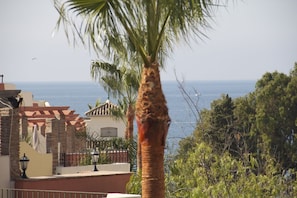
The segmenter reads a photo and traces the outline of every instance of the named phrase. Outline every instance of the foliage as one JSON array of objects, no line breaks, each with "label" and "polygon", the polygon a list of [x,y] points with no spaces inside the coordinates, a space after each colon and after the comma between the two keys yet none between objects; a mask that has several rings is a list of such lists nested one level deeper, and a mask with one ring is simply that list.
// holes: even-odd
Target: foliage
[{"label": "foliage", "polygon": [[141,175],[141,171],[139,171],[137,172],[132,174],[129,181],[126,186],[126,189],[127,193],[132,194],[137,194],[141,195],[142,190],[141,187],[141,181],[142,177]]},{"label": "foliage", "polygon": [[202,31],[204,28],[209,26],[208,20],[211,20],[211,14],[218,5],[217,1],[208,0],[190,1],[170,1],[166,0],[152,1],[141,1],[132,4],[130,1],[101,1],[79,0],[71,0],[67,1],[59,0],[55,0],[54,5],[59,13],[60,17],[57,23],[57,27],[63,26],[67,37],[69,41],[73,40],[74,44],[79,41],[90,48],[93,48],[95,52],[103,58],[109,60],[114,60],[114,56],[121,57],[141,57],[142,61],[148,66],[153,62],[157,61],[162,64],[169,51],[174,47],[172,46],[182,40],[189,41],[189,38],[205,36]]},{"label": "foliage", "polygon": [[102,104],[101,103],[100,99],[97,99],[93,107],[91,104],[88,104],[89,111],[90,110],[94,108],[98,107]]},{"label": "foliage", "polygon": [[257,162],[252,156],[245,156],[245,160],[238,160],[234,158],[227,152],[219,155],[208,145],[204,143],[197,144],[194,152],[189,153],[185,159],[177,159],[171,166],[171,171],[167,181],[167,197],[175,198],[182,197],[264,197],[291,197],[297,194],[296,180],[286,180],[282,174],[277,174],[278,170],[274,159],[267,156],[266,174],[257,175],[252,171],[255,167]]},{"label": "foliage", "polygon": [[[156,90],[154,97],[148,97],[151,103],[153,98],[157,100],[152,106],[157,108],[147,110],[142,107],[137,111],[145,114],[141,119],[142,124],[146,122],[143,118],[147,118],[147,114],[154,115],[154,111],[161,112],[160,109],[165,109],[161,116],[155,116],[156,121],[149,121],[149,126],[144,128],[152,128],[154,124],[159,123],[160,127],[156,134],[161,134],[162,138],[166,138],[169,117],[165,100],[159,100],[159,98],[164,98],[162,90],[157,88],[160,81],[159,70],[159,66],[162,67],[165,58],[172,49],[174,44],[183,39],[187,41],[189,37],[201,34],[201,28],[206,27],[212,8],[217,6],[215,1],[208,0],[188,1],[170,1],[166,0],[130,2],[131,1],[112,1],[70,0],[61,5],[59,0],[55,0],[55,6],[60,15],[59,24],[63,21],[66,25],[66,35],[69,39],[67,27],[70,24],[75,35],[77,34],[83,43],[93,48],[95,52],[99,54],[105,59],[108,59],[101,62],[115,71],[116,77],[121,76],[117,73],[118,69],[117,66],[125,63],[127,59],[135,56],[142,59],[143,67],[153,69],[155,73],[151,72],[144,75],[141,82],[144,86],[140,86],[147,97],[150,90]],[[148,183],[144,187],[144,197],[151,197],[156,196],[163,197],[164,191],[164,186],[163,157],[164,151],[159,149],[155,149],[156,146],[162,148],[164,143],[152,146],[152,144],[159,141],[153,138],[147,138],[153,141],[147,145],[150,150],[147,153],[156,155],[154,163],[160,167],[156,169],[151,169],[153,160],[145,161],[145,155],[140,157],[143,161],[143,179]],[[115,76],[107,76],[110,78],[100,78],[106,82],[116,82],[118,78],[111,78]],[[81,20],[78,25],[69,15],[79,16]],[[158,176],[156,182],[146,178]],[[142,99],[138,99],[139,103],[143,103],[148,106],[142,97]],[[116,64],[116,60],[120,60],[120,64]],[[148,83],[153,79],[153,83]]]},{"label": "foliage", "polygon": [[[288,76],[284,74],[276,72],[271,73],[267,73],[256,83],[256,122],[257,130],[261,132],[259,139],[260,139],[260,144],[259,149],[263,152],[268,152],[276,157],[277,160],[281,162],[284,168],[296,167],[297,162],[296,149],[296,134],[297,128],[296,124],[297,112],[296,107],[297,103],[296,92],[297,87],[296,82],[296,76],[292,75]],[[295,63],[295,70],[297,70],[297,66]],[[297,71],[292,71],[292,74]]]},{"label": "foliage", "polygon": [[135,167],[136,167],[137,143],[135,139],[128,140],[123,138],[114,138],[108,139],[110,138],[104,138],[97,136],[96,137],[96,133],[90,135],[87,133],[84,133],[88,135],[84,137],[88,139],[90,149],[88,151],[89,153],[95,149],[99,151],[100,155],[99,156],[99,162],[97,163],[109,163],[110,161],[107,154],[106,153],[109,149],[114,150],[127,150],[128,152],[128,159],[130,160],[131,170]]},{"label": "foliage", "polygon": [[90,152],[86,153],[86,154],[79,157],[79,166],[93,165],[92,164],[92,157]]},{"label": "foliage", "polygon": [[[183,157],[177,156],[169,175],[167,193],[169,197],[263,197],[278,196],[282,197],[296,195],[296,180],[288,184],[278,173],[282,167],[286,170],[291,167],[296,167],[296,107],[297,103],[296,92],[296,82],[297,64],[289,76],[275,72],[265,74],[258,83],[254,94],[247,99],[236,102],[245,111],[244,103],[248,104],[247,112],[242,113],[236,110],[235,102],[227,95],[212,103],[211,109],[202,111],[200,119],[193,137],[195,145],[188,141],[180,145],[187,146],[180,150],[188,151]],[[113,61],[117,60],[115,56],[129,58],[134,51],[125,49],[135,49],[135,56],[142,59],[145,68],[151,68],[159,63],[163,66],[163,62],[174,45],[182,39],[187,41],[192,36],[201,35],[201,29],[207,26],[207,19],[212,19],[210,14],[217,5],[215,1],[208,0],[202,1],[180,1],[176,0],[140,1],[133,3],[129,1],[110,1],[70,0],[62,5],[56,0],[55,5],[61,16],[58,22],[64,22],[66,26],[70,24],[74,33],[78,35],[82,42],[92,48],[105,59]],[[82,18],[78,25],[68,14],[71,13]],[[154,190],[150,190],[145,197],[153,197]],[[152,164],[146,164],[148,173]],[[156,173],[164,174],[158,170],[152,170]],[[143,179],[147,180],[147,175],[143,173]],[[238,119],[248,117],[248,121]],[[156,188],[155,192],[163,191],[163,187],[160,191]],[[67,28],[65,33],[69,39]],[[150,187],[155,182],[150,182]],[[158,94],[163,95],[161,90]],[[164,183],[160,182],[162,188]]]},{"label": "foliage", "polygon": [[[137,92],[139,87],[139,83],[141,71],[140,64],[139,62],[132,62],[128,64],[123,64],[124,61],[115,60],[113,64],[101,61],[93,61],[91,67],[91,75],[93,79],[97,80],[103,87],[107,93],[118,100],[119,108],[113,110],[112,115],[127,122],[128,118],[127,117],[125,121],[125,116],[128,110],[129,105],[134,106],[137,96]],[[128,66],[132,64],[134,66]]]},{"label": "foliage", "polygon": [[[194,152],[185,153],[184,157],[176,159],[174,162],[169,164],[170,170],[166,178],[166,197],[170,198],[197,197],[271,197],[293,197],[297,195],[297,189],[296,172],[293,170],[286,171],[281,172],[278,165],[275,160],[267,155],[266,157],[267,165],[265,170],[265,174],[257,175],[253,170],[257,165],[257,160],[250,155],[246,155],[244,160],[239,160],[234,158],[227,151],[223,154],[219,155],[206,143],[200,143],[196,145]],[[135,194],[141,194],[141,177],[140,173],[134,173],[131,177],[126,187],[128,193]]]},{"label": "foliage", "polygon": [[180,141],[178,150],[174,163],[170,163],[167,181],[167,197],[293,197],[297,195],[296,182],[296,152],[297,144],[296,139],[297,99],[297,63],[289,75],[276,72],[264,74],[262,78],[257,82],[255,91],[239,98],[233,99],[226,95],[212,102],[210,110],[205,109],[200,112],[200,119],[192,136],[187,137]]},{"label": "foliage", "polygon": [[267,154],[276,159],[281,165],[285,169],[296,167],[297,159],[297,148],[296,135],[297,127],[296,123],[297,115],[297,77],[296,77],[297,63],[289,75],[276,72],[264,74],[262,78],[257,82],[255,91],[245,96],[239,98],[233,99],[227,95],[222,95],[222,97],[212,102],[209,110],[205,109],[201,111],[200,118],[193,136],[195,142],[205,142],[212,146],[215,152],[220,153],[227,151],[233,156],[239,159],[243,157],[245,153],[251,153],[259,162],[259,166],[258,171],[261,172],[265,165],[265,161],[262,156]]},{"label": "foliage", "polygon": [[128,157],[130,161],[130,167],[131,171],[136,171],[133,169],[135,169],[137,162],[137,141],[134,139],[126,140],[128,139],[118,138],[113,138],[112,140],[113,148],[118,149],[127,149],[128,151]]}]

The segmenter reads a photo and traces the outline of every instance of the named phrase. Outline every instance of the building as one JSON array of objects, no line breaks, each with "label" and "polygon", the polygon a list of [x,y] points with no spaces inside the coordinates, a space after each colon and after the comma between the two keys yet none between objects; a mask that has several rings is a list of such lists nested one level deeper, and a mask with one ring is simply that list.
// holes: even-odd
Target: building
[{"label": "building", "polygon": [[86,119],[86,126],[87,134],[91,137],[96,138],[94,139],[111,138],[116,138],[114,137],[124,138],[125,136],[125,124],[123,120],[119,119],[117,119],[111,115],[113,110],[119,107],[113,104],[108,100],[105,103],[97,107],[95,107],[85,113],[85,114],[88,119],[87,121]]},{"label": "building", "polygon": [[[68,106],[49,106],[48,102],[44,101],[34,101],[32,93],[19,90],[12,84],[0,83],[0,157],[0,161],[4,160],[2,164],[8,164],[14,172],[6,171],[1,171],[0,178],[6,178],[12,179],[19,177],[20,173],[19,168],[19,160],[24,152],[24,148],[20,145],[20,141],[23,142],[33,148],[37,154],[51,154],[50,169],[43,172],[38,171],[38,169],[44,169],[38,161],[31,161],[30,165],[35,169],[34,173],[27,172],[33,176],[37,174],[45,174],[43,175],[55,174],[56,168],[59,164],[59,160],[61,153],[73,153],[85,149],[85,135],[81,135],[86,132],[84,119],[78,116],[74,110],[70,110]],[[4,186],[8,186],[8,182],[4,182]],[[1,174],[6,174],[2,177]]]},{"label": "building", "polygon": [[19,96],[20,90],[16,90],[12,84],[8,84],[0,83],[0,162],[1,166],[0,175],[0,187],[5,187],[7,188],[13,185],[11,181],[19,177],[20,173],[19,166],[19,112],[18,107],[22,100]]},{"label": "building", "polygon": [[[39,197],[50,196],[54,193],[58,196],[65,196],[66,191],[71,196],[85,196],[106,197],[111,192],[118,197],[127,197],[127,195],[121,195],[117,196],[117,193],[125,193],[125,187],[131,175],[129,163],[120,163],[99,165],[99,172],[93,172],[93,165],[86,166],[66,167],[59,166],[60,153],[73,153],[86,148],[86,121],[67,106],[51,106],[45,101],[34,101],[32,93],[16,90],[14,85],[8,84],[0,83],[0,162],[1,166],[0,175],[0,194],[12,195],[16,194],[20,197]],[[89,129],[96,131],[99,129],[101,137],[124,137],[124,123],[118,123],[112,119],[108,111],[116,106],[108,102],[101,106],[101,108],[94,108],[99,112],[89,112],[89,123],[92,127]],[[24,179],[20,177],[21,173],[19,162],[24,153],[30,158],[29,167],[26,171],[29,179]],[[99,126],[94,122],[99,121]],[[45,168],[50,169],[45,172]],[[56,172],[59,168],[59,174]],[[132,195],[129,197],[136,197]]]}]

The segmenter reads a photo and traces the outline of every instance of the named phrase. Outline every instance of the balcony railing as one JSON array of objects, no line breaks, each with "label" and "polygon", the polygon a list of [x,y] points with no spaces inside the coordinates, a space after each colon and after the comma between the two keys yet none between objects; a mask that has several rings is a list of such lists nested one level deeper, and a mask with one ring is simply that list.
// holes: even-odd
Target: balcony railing
[{"label": "balcony railing", "polygon": [[[92,160],[92,156],[90,152],[83,152],[81,153],[62,153],[60,154],[59,165],[65,167],[73,166],[86,165],[91,165],[92,163],[91,158]],[[100,151],[99,153],[99,157],[98,164],[120,163],[128,163],[130,162],[129,158],[129,154],[127,149],[119,149],[115,150],[113,149],[109,149],[111,150]]]},{"label": "balcony railing", "polygon": [[4,189],[0,189],[0,198],[105,198],[107,197],[107,193],[97,192],[87,192],[69,191],[65,191],[47,190],[43,190],[23,189],[10,189],[6,188]]}]

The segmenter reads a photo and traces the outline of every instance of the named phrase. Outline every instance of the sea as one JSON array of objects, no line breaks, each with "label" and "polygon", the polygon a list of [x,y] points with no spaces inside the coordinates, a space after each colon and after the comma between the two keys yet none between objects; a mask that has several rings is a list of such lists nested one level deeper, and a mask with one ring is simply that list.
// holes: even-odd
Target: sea
[{"label": "sea", "polygon": [[[224,94],[228,94],[230,97],[235,98],[244,96],[254,91],[256,81],[185,81],[181,82],[173,81],[162,81],[162,88],[167,101],[171,123],[168,133],[167,140],[167,148],[171,150],[176,150],[179,141],[184,138],[192,134],[196,125],[198,117],[198,111],[205,109],[209,109],[212,101],[220,98]],[[88,105],[94,106],[98,99],[102,104],[108,99],[108,95],[100,84],[93,82],[17,82],[15,83],[17,89],[24,91],[32,92],[34,100],[45,100],[52,106],[68,106],[82,117],[85,117],[85,112],[89,110]],[[109,98],[112,103],[116,104],[118,100],[111,98]],[[133,134],[137,133],[136,126]]]}]

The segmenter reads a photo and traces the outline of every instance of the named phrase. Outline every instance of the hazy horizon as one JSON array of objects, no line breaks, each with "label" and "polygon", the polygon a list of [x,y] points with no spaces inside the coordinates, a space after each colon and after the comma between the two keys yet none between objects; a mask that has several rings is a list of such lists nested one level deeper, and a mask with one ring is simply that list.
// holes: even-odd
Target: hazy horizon
[{"label": "hazy horizon", "polygon": [[[181,80],[189,81],[194,80],[259,80],[264,73],[277,71],[288,74],[297,60],[297,0],[260,0],[243,1],[229,2],[228,6],[220,8],[213,17],[212,28],[202,31],[208,36],[196,42],[192,41],[190,47],[184,43],[177,43],[166,61],[165,70],[160,71],[162,81],[174,81],[176,76]],[[81,46],[73,47],[68,44],[63,28],[58,31],[54,31],[59,16],[51,1],[28,0],[24,1],[11,0],[0,2],[0,23],[1,27],[0,38],[0,74],[4,75],[4,82],[27,81],[41,82],[46,81],[92,81],[90,74],[90,65],[92,60],[99,59],[96,55]]]}]

